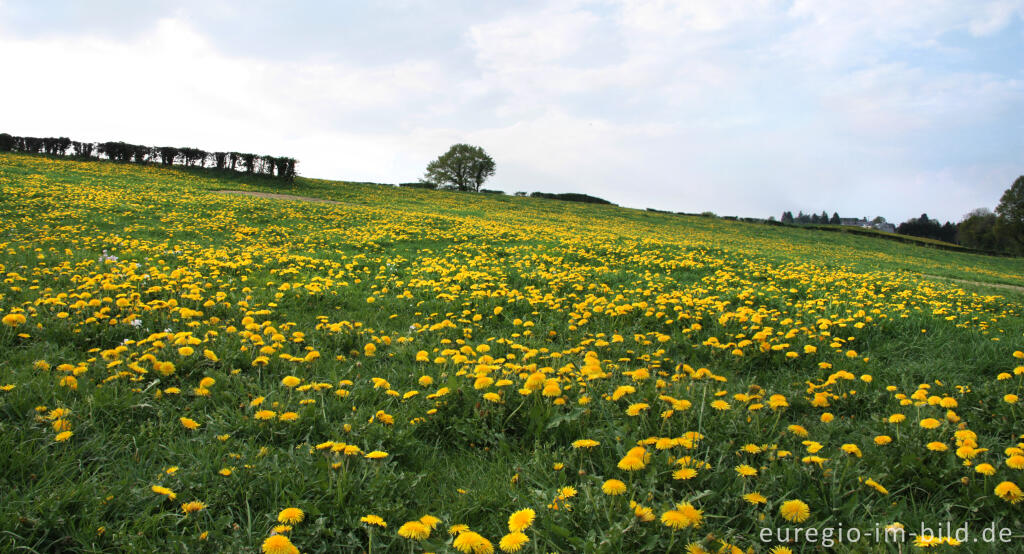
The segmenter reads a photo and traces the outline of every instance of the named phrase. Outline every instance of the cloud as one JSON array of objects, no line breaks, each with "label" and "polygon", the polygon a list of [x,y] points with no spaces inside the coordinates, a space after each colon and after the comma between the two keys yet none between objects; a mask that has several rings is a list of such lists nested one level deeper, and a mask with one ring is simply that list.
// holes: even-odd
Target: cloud
[{"label": "cloud", "polygon": [[[4,88],[3,101],[20,107],[4,118],[11,131],[33,135],[68,135],[91,140],[125,140],[151,144],[190,144],[212,149],[248,150],[271,153],[289,143],[307,142],[304,137],[338,132],[323,122],[352,113],[400,111],[441,89],[442,81],[436,65],[428,61],[412,61],[366,68],[340,63],[310,63],[297,66],[289,63],[223,55],[189,25],[173,18],[157,21],[151,32],[130,42],[91,37],[57,37],[29,40],[0,37],[0,50],[7,53],[0,62],[4,74],[24,76],[21,86]],[[346,151],[358,159],[377,159],[357,148]],[[321,156],[329,155],[321,145]]]},{"label": "cloud", "polygon": [[985,4],[972,14],[968,26],[970,33],[976,36],[987,36],[1004,29],[1015,19],[1024,19],[1024,1],[1018,0],[1004,0]]},{"label": "cloud", "polygon": [[[8,132],[295,155],[303,175],[394,183],[417,179],[427,163],[457,141],[481,145],[497,159],[497,174],[488,188],[588,192],[626,205],[753,216],[779,215],[784,209],[882,215],[898,221],[925,211],[934,217],[955,218],[989,196],[993,206],[1024,155],[1024,68],[1005,57],[1024,48],[1024,0],[965,3],[953,0],[842,2],[601,0],[554,3],[481,4],[449,16],[448,10],[414,3],[332,6],[316,13],[222,1],[212,8],[187,0],[168,9],[112,0],[107,8],[130,16],[116,22],[69,2],[52,13],[33,3],[0,0],[0,72],[19,76],[19,85],[0,89]],[[238,13],[250,19],[252,25],[237,26]]]},{"label": "cloud", "polygon": [[936,75],[903,63],[891,63],[878,65],[848,73],[828,85],[823,95],[823,104],[840,116],[849,129],[871,135],[890,135],[937,128],[949,128],[955,124],[966,125],[1000,114],[1003,109],[1021,101],[1024,96],[1024,79],[1003,76],[986,73],[964,73],[954,72]]}]

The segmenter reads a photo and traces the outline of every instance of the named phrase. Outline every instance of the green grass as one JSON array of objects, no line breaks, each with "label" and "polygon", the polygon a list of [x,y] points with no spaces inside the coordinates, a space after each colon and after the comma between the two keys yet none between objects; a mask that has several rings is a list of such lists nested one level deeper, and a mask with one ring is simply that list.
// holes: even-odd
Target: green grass
[{"label": "green grass", "polygon": [[[676,551],[689,542],[770,550],[756,538],[762,526],[787,526],[778,509],[787,499],[807,502],[814,527],[933,522],[1022,528],[1020,509],[993,494],[996,483],[1021,480],[1004,451],[1019,442],[1019,403],[1006,403],[1004,394],[1024,395],[1014,352],[1024,349],[1024,294],[991,284],[1024,286],[1024,260],[939,250],[870,237],[539,199],[420,190],[299,178],[292,187],[198,171],[2,154],[0,160],[0,316],[23,314],[24,325],[0,325],[0,385],[15,385],[0,394],[0,547],[13,551],[258,551],[286,506],[304,509],[306,518],[286,534],[302,552],[353,551],[372,551],[452,551],[449,525],[466,524],[498,546],[511,512],[528,507],[537,513],[525,551]],[[701,527],[678,530],[634,517],[629,500],[650,508],[656,518],[686,500],[705,512]],[[692,448],[646,446],[651,457],[642,471],[626,472],[616,466],[638,440],[681,437],[689,431],[706,435]],[[997,474],[985,478],[957,458],[950,411],[978,438],[974,464],[991,463]],[[396,535],[399,526],[428,513],[444,521],[422,545]],[[332,199],[339,205],[212,194],[218,190],[275,192]],[[389,453],[380,461],[315,449],[330,440]],[[802,425],[821,446],[822,465],[800,461],[811,453],[789,426]],[[711,464],[690,480],[673,479],[680,455]],[[71,439],[56,443],[51,414],[68,408]],[[628,483],[626,496],[604,496],[600,483],[613,477]],[[258,409],[297,413],[297,422],[255,419]],[[280,384],[286,375],[330,388],[300,391]],[[839,551],[896,551],[896,547],[862,542]],[[538,374],[556,389],[519,393]],[[604,376],[588,380],[588,352],[594,352]],[[359,521],[368,514],[382,515],[389,527],[377,530]],[[750,409],[782,394],[789,407]],[[591,450],[573,449],[572,442],[586,437],[602,443]],[[742,478],[732,469],[742,463],[758,469],[757,477]],[[180,504],[196,499],[207,509],[186,515]],[[937,430],[922,429],[917,421],[931,417],[943,422]],[[763,493],[768,503],[751,506],[741,495]],[[889,489],[884,496],[859,481],[868,477]],[[150,490],[156,484],[176,492],[174,502]],[[175,372],[163,375],[153,360],[173,362]],[[908,416],[899,427],[882,420],[895,412]],[[205,396],[194,393],[203,378],[214,379]],[[578,490],[574,498],[556,499],[565,485]],[[625,409],[638,402],[650,406],[633,417]],[[877,435],[892,435],[895,444],[875,446]],[[948,444],[946,453],[926,449],[933,440]],[[829,406],[815,405],[816,392],[828,393]],[[198,430],[184,429],[181,416],[198,421]],[[900,403],[920,389],[925,401]],[[713,408],[714,400],[728,400],[729,411]],[[860,457],[839,450],[856,443]],[[178,351],[192,338],[193,354]]]}]

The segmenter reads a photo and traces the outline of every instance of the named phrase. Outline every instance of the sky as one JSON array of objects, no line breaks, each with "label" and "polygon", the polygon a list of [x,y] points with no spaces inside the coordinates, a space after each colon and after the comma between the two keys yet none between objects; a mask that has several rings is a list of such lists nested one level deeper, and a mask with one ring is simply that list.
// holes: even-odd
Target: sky
[{"label": "sky", "polygon": [[67,136],[77,140],[184,146],[296,157],[300,176],[391,183],[418,181],[429,162],[460,141],[482,147],[494,158],[497,170],[486,189],[587,193],[628,207],[776,218],[785,210],[885,218],[896,223],[921,214],[955,222],[974,208],[995,207],[1003,193],[1024,170],[1024,0],[774,0],[502,1],[231,2],[179,0],[175,2],[0,0],[0,132],[29,136]]}]

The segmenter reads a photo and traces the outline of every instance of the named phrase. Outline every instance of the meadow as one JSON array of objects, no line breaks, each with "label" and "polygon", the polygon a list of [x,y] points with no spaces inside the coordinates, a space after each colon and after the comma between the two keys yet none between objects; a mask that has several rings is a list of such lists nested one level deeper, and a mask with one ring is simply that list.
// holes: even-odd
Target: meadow
[{"label": "meadow", "polygon": [[[1024,428],[1017,413],[1024,391],[1024,260],[945,251],[867,237],[539,199],[420,190],[299,178],[290,189],[252,177],[156,167],[0,153],[0,550],[25,552],[642,552],[902,552],[922,548],[1004,552],[1024,542]],[[761,540],[762,528],[841,528],[906,529],[906,543]],[[1013,544],[969,544],[909,537],[921,524],[1011,528]],[[219,194],[223,190],[279,192],[329,199],[315,203]]]}]

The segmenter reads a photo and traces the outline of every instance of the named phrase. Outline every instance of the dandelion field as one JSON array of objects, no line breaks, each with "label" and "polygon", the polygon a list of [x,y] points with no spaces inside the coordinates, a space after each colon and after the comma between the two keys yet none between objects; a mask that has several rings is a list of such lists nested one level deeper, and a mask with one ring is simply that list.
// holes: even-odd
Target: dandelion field
[{"label": "dandelion field", "polygon": [[[1024,369],[1024,294],[984,283],[1024,286],[1024,260],[935,250],[863,237],[526,198],[439,192],[298,178],[293,190],[178,169],[0,154],[0,546],[4,551],[357,552],[717,552],[820,551],[811,546],[760,541],[762,527],[916,526],[936,520],[1014,528],[1014,541],[1024,541],[1024,425],[1019,423]],[[860,542],[832,550],[894,552],[926,546],[983,552],[984,545],[918,544]],[[217,193],[231,189],[318,196],[335,203],[296,202]]]}]

